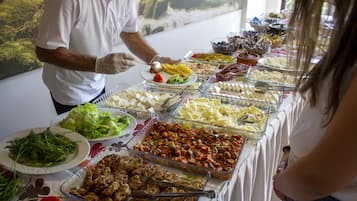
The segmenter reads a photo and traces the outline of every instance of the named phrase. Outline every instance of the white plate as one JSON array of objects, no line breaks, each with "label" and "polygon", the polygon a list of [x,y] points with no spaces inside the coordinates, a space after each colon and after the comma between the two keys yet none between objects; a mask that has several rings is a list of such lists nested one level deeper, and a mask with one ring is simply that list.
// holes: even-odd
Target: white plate
[{"label": "white plate", "polygon": [[50,174],[70,169],[77,166],[84,160],[88,157],[90,150],[90,146],[88,141],[84,137],[79,134],[69,130],[63,128],[57,127],[51,127],[50,129],[53,133],[60,134],[66,137],[72,141],[76,142],[76,149],[74,153],[67,156],[66,160],[58,164],[51,167],[35,167],[24,165],[19,163],[15,163],[15,161],[9,157],[8,149],[4,148],[9,144],[6,142],[13,140],[17,138],[22,138],[30,134],[31,130],[37,133],[42,132],[48,128],[46,126],[41,128],[36,128],[24,130],[16,133],[12,134],[0,141],[0,163],[6,168],[10,170],[15,169],[19,172],[24,174],[39,175]]},{"label": "white plate", "polygon": [[153,81],[153,79],[155,75],[155,73],[150,73],[150,67],[148,67],[148,68],[141,72],[140,74],[143,79],[149,82],[157,85],[171,87],[176,86],[183,86],[190,85],[196,82],[197,78],[198,78],[196,73],[192,72],[192,73],[188,78],[185,83],[179,84],[172,84],[166,83],[167,81],[172,75],[169,74],[163,71],[160,72],[163,78],[163,82],[161,83]]},{"label": "white plate", "polygon": [[[102,107],[98,107],[98,110],[101,112],[107,111],[116,116],[120,116],[119,117],[126,115],[130,117],[130,122],[128,126],[123,130],[120,133],[120,135],[108,136],[92,139],[87,138],[87,140],[90,142],[94,142],[110,140],[118,138],[127,136],[129,134],[133,133],[134,129],[136,128],[137,124],[136,118],[129,114],[125,112],[121,111],[117,109],[114,109]],[[61,121],[68,116],[69,112],[66,113],[66,115],[61,115],[62,118],[57,118],[58,122],[53,125],[60,127],[59,122]],[[87,137],[83,136],[84,137],[86,138]]]}]

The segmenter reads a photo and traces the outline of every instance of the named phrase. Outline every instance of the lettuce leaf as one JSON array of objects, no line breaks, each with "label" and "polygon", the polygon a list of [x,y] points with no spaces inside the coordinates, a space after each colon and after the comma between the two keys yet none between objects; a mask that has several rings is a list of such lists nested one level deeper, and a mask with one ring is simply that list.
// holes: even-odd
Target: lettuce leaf
[{"label": "lettuce leaf", "polygon": [[120,135],[121,131],[125,129],[130,123],[130,116],[121,116],[123,117],[116,116],[106,111],[99,111],[95,104],[90,103],[86,103],[86,104],[78,106],[70,111],[68,116],[59,123],[60,126],[71,130],[77,132],[90,139],[94,139],[109,136],[113,136]]}]

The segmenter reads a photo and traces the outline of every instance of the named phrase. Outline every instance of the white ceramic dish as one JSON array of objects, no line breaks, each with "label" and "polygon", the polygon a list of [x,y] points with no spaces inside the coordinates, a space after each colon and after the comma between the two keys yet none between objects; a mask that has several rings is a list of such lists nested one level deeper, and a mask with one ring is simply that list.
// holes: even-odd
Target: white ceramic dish
[{"label": "white ceramic dish", "polygon": [[5,147],[9,144],[6,142],[13,140],[17,138],[21,138],[25,137],[30,134],[31,130],[37,133],[42,132],[48,128],[46,127],[41,128],[36,128],[28,129],[12,134],[0,141],[0,164],[6,168],[10,170],[15,169],[19,172],[25,174],[35,175],[39,175],[50,174],[70,169],[77,166],[84,160],[88,157],[90,150],[90,146],[88,141],[84,137],[77,133],[63,128],[57,127],[50,127],[50,130],[54,133],[62,135],[74,142],[76,142],[76,149],[74,153],[67,156],[66,160],[58,164],[51,167],[34,167],[25,165],[18,163],[16,163],[13,159],[9,157],[9,152]]}]

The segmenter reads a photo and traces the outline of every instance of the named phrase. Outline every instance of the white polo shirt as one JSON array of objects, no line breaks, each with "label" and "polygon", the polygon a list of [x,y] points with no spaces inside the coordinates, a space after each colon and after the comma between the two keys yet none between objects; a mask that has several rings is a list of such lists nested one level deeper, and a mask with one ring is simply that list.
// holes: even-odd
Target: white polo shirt
[{"label": "white polo shirt", "polygon": [[[39,26],[36,45],[45,49],[55,49],[59,47],[64,47],[75,53],[97,57],[102,57],[112,52],[119,44],[121,32],[138,32],[138,23],[136,5],[136,1],[132,0],[45,0],[45,11]],[[103,89],[105,84],[104,75],[90,72],[68,70],[49,63],[45,63],[43,71],[43,79],[56,101],[62,104],[69,105],[75,105],[84,103],[89,101],[98,95]]]}]

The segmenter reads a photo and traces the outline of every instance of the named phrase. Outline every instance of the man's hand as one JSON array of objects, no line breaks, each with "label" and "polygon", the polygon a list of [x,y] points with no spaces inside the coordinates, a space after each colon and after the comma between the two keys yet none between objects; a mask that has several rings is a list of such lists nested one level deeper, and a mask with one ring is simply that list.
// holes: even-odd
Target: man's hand
[{"label": "man's hand", "polygon": [[114,74],[127,71],[130,67],[134,66],[134,62],[135,58],[130,55],[123,53],[111,53],[113,54],[109,54],[102,58],[96,59],[95,72],[99,73],[108,74]]},{"label": "man's hand", "polygon": [[176,60],[172,59],[168,57],[155,56],[152,60],[151,63],[155,61],[157,61],[161,63],[162,64],[166,64],[164,63],[171,64],[175,64],[181,62],[181,60],[180,59]]}]

